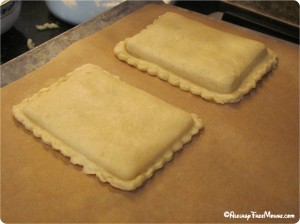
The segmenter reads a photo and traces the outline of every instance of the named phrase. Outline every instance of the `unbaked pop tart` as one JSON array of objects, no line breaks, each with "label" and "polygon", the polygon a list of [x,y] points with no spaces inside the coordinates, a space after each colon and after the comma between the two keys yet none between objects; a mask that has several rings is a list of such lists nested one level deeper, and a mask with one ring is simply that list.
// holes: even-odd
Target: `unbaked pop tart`
[{"label": "unbaked pop tart", "polygon": [[13,107],[13,113],[16,119],[20,122],[36,136],[41,138],[43,142],[50,145],[64,155],[70,158],[71,162],[83,166],[83,172],[87,174],[95,174],[104,182],[108,182],[115,187],[125,190],[133,190],[142,185],[145,180],[151,177],[154,171],[164,166],[164,164],[172,158],[174,152],[182,149],[183,145],[191,140],[192,136],[198,133],[202,126],[202,122],[197,115],[186,112],[126,83],[98,66],[86,64],[70,73],[51,86],[42,90]]},{"label": "unbaked pop tart", "polygon": [[177,14],[168,12],[162,15],[151,24],[139,33],[120,42],[115,47],[114,52],[118,58],[139,69],[167,81],[171,84],[194,94],[199,95],[208,100],[212,100],[218,103],[230,103],[238,101],[253,88],[255,88],[257,83],[263,76],[275,66],[277,62],[276,55],[262,43],[218,30],[207,26],[201,23]]}]

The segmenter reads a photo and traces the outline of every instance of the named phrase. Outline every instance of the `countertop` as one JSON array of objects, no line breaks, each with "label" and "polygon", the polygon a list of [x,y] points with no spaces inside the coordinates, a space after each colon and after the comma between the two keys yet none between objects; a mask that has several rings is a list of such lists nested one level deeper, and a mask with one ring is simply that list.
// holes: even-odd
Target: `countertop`
[{"label": "countertop", "polygon": [[[49,11],[44,1],[22,1],[22,6],[20,16],[13,28],[8,31],[1,36],[1,64],[2,64],[28,51],[27,41],[30,37],[37,46],[68,30],[74,26],[64,22],[52,15]],[[295,1],[287,1],[283,2],[271,1],[269,2],[263,1],[197,1],[191,2],[187,1],[172,1],[172,4],[182,7],[186,7],[190,10],[196,11],[205,14],[220,10],[219,3],[227,4],[228,2],[233,5],[246,8],[252,11],[264,14],[290,23],[295,26],[299,26],[299,4]],[[35,28],[35,25],[40,25],[47,22],[52,22],[58,24],[60,28],[51,30],[39,31]],[[227,6],[225,10],[229,10]],[[231,22],[235,23],[231,18]],[[232,19],[236,21],[236,18]],[[245,25],[240,23],[239,25]]]},{"label": "countertop", "polygon": [[[9,30],[1,36],[1,64],[2,64],[28,51],[29,49],[27,46],[27,41],[30,37],[37,46],[68,30],[73,27],[73,26],[64,22],[60,20],[50,13],[44,1],[22,1],[21,12],[19,17],[14,26]],[[41,25],[48,22],[56,23],[61,28],[57,29],[38,31],[34,25]]]}]

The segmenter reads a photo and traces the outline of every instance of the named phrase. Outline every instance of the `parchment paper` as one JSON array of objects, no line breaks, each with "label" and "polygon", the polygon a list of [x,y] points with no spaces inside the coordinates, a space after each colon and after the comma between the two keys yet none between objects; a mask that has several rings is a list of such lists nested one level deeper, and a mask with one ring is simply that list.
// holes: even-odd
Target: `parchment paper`
[{"label": "parchment paper", "polygon": [[[210,19],[202,15],[181,10],[171,6],[160,6],[151,4],[141,9],[87,38],[80,40],[66,49],[50,62],[33,72],[1,89],[1,220],[6,223],[12,222],[144,222],[243,222],[247,219],[229,218],[224,217],[224,212],[228,211],[237,214],[262,214],[266,211],[272,214],[294,214],[296,219],[248,219],[252,222],[296,222],[299,218],[299,166],[299,62],[298,46],[228,24]],[[189,112],[198,114],[204,121],[205,129],[179,152],[175,154],[174,158],[161,169],[139,189],[132,192],[126,192],[99,181],[97,177],[81,173],[81,167],[71,164],[68,159],[35,137],[13,118],[11,110],[12,106],[35,93],[42,88],[50,85],[69,72],[85,63],[93,63],[119,76],[125,81]],[[259,83],[258,87],[245,97],[240,103],[223,105],[213,103],[172,86],[166,82],[142,72],[117,59],[112,52],[116,43],[138,32],[160,15],[168,11],[173,11],[218,29],[261,41],[278,54],[279,60],[278,68],[269,74]]]}]

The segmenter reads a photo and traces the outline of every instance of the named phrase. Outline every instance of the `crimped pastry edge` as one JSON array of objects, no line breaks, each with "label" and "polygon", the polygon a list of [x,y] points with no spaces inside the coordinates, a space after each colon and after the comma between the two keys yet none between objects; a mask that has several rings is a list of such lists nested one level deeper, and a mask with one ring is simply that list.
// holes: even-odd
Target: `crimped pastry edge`
[{"label": "crimped pastry edge", "polygon": [[[140,58],[135,57],[129,53],[126,49],[126,42],[130,37],[122,41],[121,41],[115,46],[114,51],[115,55],[121,60],[126,62],[130,65],[136,68],[153,76],[156,76],[161,79],[171,84],[171,85],[179,87],[181,90],[188,91],[195,95],[198,95],[207,100],[210,100],[220,104],[231,103],[235,103],[240,101],[251,89],[255,88],[259,80],[271,70],[276,67],[277,63],[277,56],[271,49],[267,48],[268,55],[264,59],[264,60],[253,68],[250,73],[243,81],[239,87],[233,92],[224,94],[215,92],[196,84],[177,75],[163,68],[158,65]],[[148,29],[156,23],[164,14],[154,20],[152,24],[147,25],[146,27],[139,32],[141,33]]]},{"label": "crimped pastry edge", "polygon": [[[33,101],[37,98],[42,94],[54,88],[67,80],[72,74],[72,72],[61,78],[57,82],[51,85],[47,88],[43,88],[32,96],[24,99],[20,104],[13,106],[12,111],[14,116],[19,122],[23,124],[25,128],[31,131],[33,135],[41,139],[45,144],[50,145],[54,149],[59,151],[65,156],[70,158],[70,162],[74,164],[80,165],[83,167],[82,171],[86,174],[94,174],[103,182],[109,182],[113,186],[120,189],[128,191],[134,190],[143,184],[145,180],[149,179],[157,169],[159,169],[163,167],[165,163],[171,160],[175,152],[183,148],[183,145],[191,141],[192,136],[197,134],[199,130],[203,128],[203,122],[197,115],[192,113],[191,116],[194,122],[194,124],[187,134],[183,135],[181,139],[175,141],[169,149],[150,167],[144,172],[137,176],[131,180],[123,180],[115,176],[107,171],[88,159],[84,156],[76,151],[66,144],[61,141],[46,130],[40,127],[23,113],[23,108],[27,102]],[[74,70],[80,69],[80,67]]]}]

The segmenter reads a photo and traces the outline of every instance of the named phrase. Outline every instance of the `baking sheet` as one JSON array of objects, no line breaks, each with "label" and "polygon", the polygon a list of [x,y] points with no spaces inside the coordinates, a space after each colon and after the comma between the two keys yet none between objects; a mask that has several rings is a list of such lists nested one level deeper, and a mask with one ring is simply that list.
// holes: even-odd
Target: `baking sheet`
[{"label": "baking sheet", "polygon": [[[73,43],[96,32],[113,23],[123,17],[133,12],[149,3],[151,1],[124,1],[124,2],[116,6],[109,10],[104,12],[92,19],[88,21],[76,26],[69,30],[53,38],[42,44],[35,47],[29,51],[25,53],[2,65],[1,66],[1,79],[0,86],[2,87],[33,71],[37,68],[41,66],[49,61],[68,46]],[[156,4],[160,4],[158,1]]]},{"label": "baking sheet", "polygon": [[[262,214],[266,211],[272,214],[293,214],[295,219],[249,219],[253,222],[295,222],[299,217],[299,174],[298,170],[299,158],[299,62],[298,46],[228,24],[210,19],[205,16],[179,9],[173,6],[150,4],[98,32],[73,44],[48,63],[31,73],[1,89],[1,221],[6,222],[164,222],[245,222],[247,219],[229,218],[224,217],[224,212],[228,211],[237,214]],[[123,80],[189,112],[198,114],[204,121],[205,129],[175,155],[172,161],[168,163],[140,188],[132,192],[127,192],[119,190],[99,181],[96,176],[82,174],[81,167],[70,163],[68,159],[35,137],[13,118],[11,111],[12,106],[41,89],[48,86],[67,73],[85,63],[93,63],[119,76]],[[261,41],[278,54],[279,60],[278,68],[266,76],[258,86],[239,103],[223,105],[213,103],[172,86],[161,80],[139,71],[116,58],[112,52],[116,43],[138,32],[160,15],[168,11],[176,12],[218,29]]]}]

